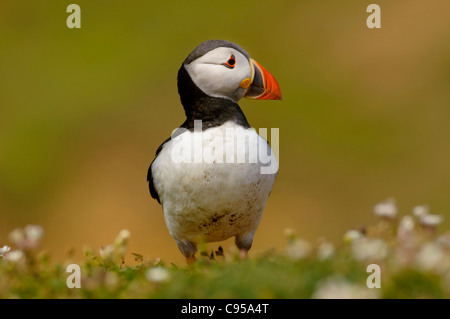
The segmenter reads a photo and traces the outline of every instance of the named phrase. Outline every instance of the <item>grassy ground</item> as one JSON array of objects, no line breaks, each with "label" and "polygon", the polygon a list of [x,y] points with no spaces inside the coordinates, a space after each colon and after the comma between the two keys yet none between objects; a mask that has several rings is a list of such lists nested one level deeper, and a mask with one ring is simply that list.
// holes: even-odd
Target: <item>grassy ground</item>
[{"label": "grassy ground", "polygon": [[[121,231],[114,242],[97,250],[85,248],[85,259],[80,265],[80,288],[68,288],[67,281],[76,285],[75,272],[67,272],[67,266],[72,262],[51,263],[47,252],[40,250],[40,241],[44,230],[38,226],[28,226],[23,229],[15,229],[9,236],[13,247],[0,247],[0,298],[450,298],[450,233],[438,233],[433,215],[428,219],[418,216],[382,216],[377,224],[362,230],[353,230],[344,234],[342,243],[336,246],[324,240],[314,245],[298,238],[291,229],[285,233],[287,243],[284,251],[268,251],[241,261],[235,252],[224,253],[220,245],[213,251],[203,250],[195,264],[179,266],[168,264],[162,260],[149,260],[138,254],[133,254],[134,260],[123,260],[130,234],[125,230]],[[377,284],[377,273],[381,288],[368,288],[367,282]],[[379,272],[368,271],[367,267],[372,264],[379,265]]]}]

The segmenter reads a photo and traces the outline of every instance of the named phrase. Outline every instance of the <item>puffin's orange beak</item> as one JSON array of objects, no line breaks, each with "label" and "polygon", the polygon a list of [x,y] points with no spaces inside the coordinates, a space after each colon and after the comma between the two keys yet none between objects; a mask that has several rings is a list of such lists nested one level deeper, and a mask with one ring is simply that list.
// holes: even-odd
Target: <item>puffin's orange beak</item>
[{"label": "puffin's orange beak", "polygon": [[280,88],[274,76],[258,63],[254,60],[250,58],[250,62],[252,73],[252,77],[251,82],[246,93],[244,97],[251,99],[270,100],[282,100]]}]

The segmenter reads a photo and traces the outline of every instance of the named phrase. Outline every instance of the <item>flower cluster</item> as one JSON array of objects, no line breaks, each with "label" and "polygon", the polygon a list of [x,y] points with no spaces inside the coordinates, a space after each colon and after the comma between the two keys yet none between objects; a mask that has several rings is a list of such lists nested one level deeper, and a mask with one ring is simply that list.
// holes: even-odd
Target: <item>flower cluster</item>
[{"label": "flower cluster", "polygon": [[[67,261],[53,265],[49,262],[49,254],[40,249],[44,232],[42,226],[30,225],[15,229],[9,235],[10,242],[0,244],[0,298],[319,298],[427,298],[450,298],[450,231],[442,233],[437,231],[443,220],[443,216],[431,214],[428,206],[423,205],[415,206],[408,214],[402,214],[394,199],[390,198],[374,206],[373,213],[377,218],[375,223],[345,232],[342,240],[336,243],[321,237],[315,243],[299,238],[293,229],[287,229],[284,233],[288,243],[282,252],[271,250],[259,255],[255,250],[247,260],[240,259],[237,251],[233,254],[224,251],[221,246],[210,254],[203,251],[194,265],[178,267],[172,264],[167,265],[160,259],[148,260],[142,255],[133,252],[135,266],[125,261],[131,233],[124,228],[109,244],[93,249],[85,246],[83,259]],[[67,285],[68,267],[75,262],[80,272],[79,282],[81,287],[72,289]],[[372,268],[381,272],[381,277],[369,277]],[[75,255],[68,255],[71,260]]]},{"label": "flower cluster", "polygon": [[[392,275],[398,274],[407,269],[412,269],[419,272],[433,274],[445,279],[443,284],[450,293],[450,232],[437,236],[437,227],[442,223],[444,218],[440,215],[430,214],[429,206],[423,205],[415,206],[410,214],[399,217],[399,211],[395,198],[390,198],[375,205],[372,212],[379,218],[378,223],[370,227],[364,227],[359,230],[348,230],[343,237],[343,241],[352,259],[364,266],[374,263],[380,265]],[[326,278],[319,283],[313,296],[315,298],[379,298],[380,294],[368,289],[360,283],[355,283],[335,274],[330,274],[329,278]],[[294,261],[311,256],[315,249],[317,259],[324,259],[324,256],[332,256],[336,253],[333,245],[323,240],[316,248],[304,240],[296,238],[294,231],[289,229],[285,232],[288,242],[285,252],[288,257]]]},{"label": "flower cluster", "polygon": [[9,235],[9,239],[12,243],[17,249],[11,250],[11,246],[5,245],[0,249],[0,257],[10,262],[15,263],[21,263],[25,262],[27,255],[30,255],[30,252],[35,251],[40,247],[42,236],[43,238],[44,231],[42,227],[38,225],[28,225],[23,228],[17,228],[12,231]]},{"label": "flower cluster", "polygon": [[4,257],[10,250],[11,249],[10,246],[4,245],[6,246],[1,247],[0,250],[0,257]]},{"label": "flower cluster", "polygon": [[129,230],[123,228],[119,233],[114,241],[114,243],[103,246],[99,248],[99,254],[102,260],[106,262],[118,262],[122,260],[127,249],[130,236]]},{"label": "flower cluster", "polygon": [[388,198],[388,199],[375,205],[374,208],[374,214],[382,218],[393,219],[396,217],[398,212],[395,199],[393,198]]}]

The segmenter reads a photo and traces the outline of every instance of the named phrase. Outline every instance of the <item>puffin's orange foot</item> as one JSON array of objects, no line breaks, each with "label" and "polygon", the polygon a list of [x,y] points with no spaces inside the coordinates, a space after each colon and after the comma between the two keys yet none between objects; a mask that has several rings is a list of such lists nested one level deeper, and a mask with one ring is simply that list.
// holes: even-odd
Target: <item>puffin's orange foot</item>
[{"label": "puffin's orange foot", "polygon": [[239,255],[241,259],[246,259],[248,255],[248,250],[244,249],[240,249],[239,251]]},{"label": "puffin's orange foot", "polygon": [[194,263],[196,261],[196,257],[194,256],[190,257],[186,257],[186,261],[188,265],[190,265]]}]

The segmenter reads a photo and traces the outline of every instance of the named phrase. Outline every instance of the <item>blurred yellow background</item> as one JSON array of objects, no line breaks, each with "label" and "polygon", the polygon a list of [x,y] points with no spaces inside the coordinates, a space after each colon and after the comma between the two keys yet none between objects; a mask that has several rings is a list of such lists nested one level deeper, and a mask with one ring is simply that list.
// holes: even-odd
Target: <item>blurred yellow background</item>
[{"label": "blurred yellow background", "polygon": [[[240,105],[254,128],[280,128],[280,171],[250,253],[285,246],[283,230],[288,227],[297,230],[298,236],[314,242],[321,236],[338,243],[345,231],[373,222],[373,205],[389,197],[396,197],[400,215],[410,213],[414,205],[428,204],[432,212],[447,217],[442,228],[450,226],[450,4],[448,0],[412,1],[375,1],[381,8],[381,29],[368,29],[366,8],[372,1],[193,1],[185,2],[157,1],[75,1],[81,8],[81,29],[68,29],[66,8],[71,2],[58,1],[48,2],[5,0],[0,5],[0,245],[8,244],[8,234],[13,228],[38,223],[46,230],[43,247],[51,252],[52,259],[63,260],[69,250],[74,249],[79,257],[85,244],[96,248],[111,242],[122,228],[131,230],[130,251],[176,263],[185,262],[166,228],[161,207],[149,194],[145,175],[157,148],[184,119],[176,85],[177,71],[185,57],[200,43],[209,39],[225,39],[239,44],[278,79],[283,95],[283,102],[242,100]],[[223,244],[226,250],[234,244],[230,240]]]}]

